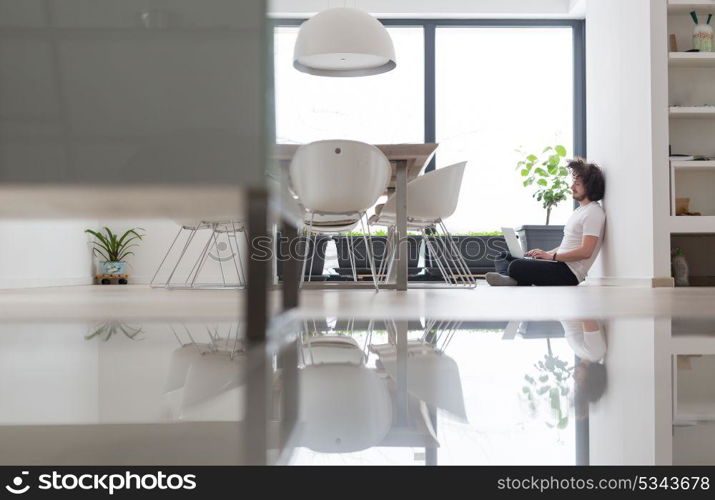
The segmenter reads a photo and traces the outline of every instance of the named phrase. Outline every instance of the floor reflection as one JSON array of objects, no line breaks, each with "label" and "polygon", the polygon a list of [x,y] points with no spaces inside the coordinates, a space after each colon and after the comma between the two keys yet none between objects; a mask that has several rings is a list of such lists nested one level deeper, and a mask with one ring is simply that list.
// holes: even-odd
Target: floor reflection
[{"label": "floor reflection", "polygon": [[242,322],[147,322],[125,321],[3,324],[0,328],[0,464],[236,464],[260,462],[294,464],[667,464],[715,464],[715,384],[715,321],[656,318],[585,319],[574,321],[457,321],[333,318],[281,322],[268,345],[248,345]]}]

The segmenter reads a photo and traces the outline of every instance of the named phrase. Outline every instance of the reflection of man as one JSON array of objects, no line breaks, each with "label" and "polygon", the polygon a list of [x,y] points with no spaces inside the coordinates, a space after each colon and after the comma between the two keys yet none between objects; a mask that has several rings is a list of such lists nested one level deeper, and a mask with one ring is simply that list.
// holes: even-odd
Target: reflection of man
[{"label": "reflection of man", "polygon": [[573,177],[572,192],[574,200],[578,201],[580,206],[573,212],[564,228],[564,235],[560,246],[552,250],[532,249],[524,254],[531,259],[516,259],[510,256],[495,263],[497,272],[486,273],[486,280],[490,286],[526,286],[530,285],[551,286],[574,286],[585,280],[587,274],[598,254],[602,243],[605,220],[605,213],[598,201],[603,198],[605,191],[605,181],[601,169],[594,164],[587,163],[582,159],[570,160],[568,165]]},{"label": "reflection of man", "polygon": [[575,396],[576,415],[581,419],[588,414],[588,404],[598,401],[605,391],[607,379],[605,365],[601,362],[606,354],[607,347],[606,338],[599,322],[594,320],[584,320],[582,321],[561,321],[567,341],[579,360],[574,369],[574,379],[576,387]]}]

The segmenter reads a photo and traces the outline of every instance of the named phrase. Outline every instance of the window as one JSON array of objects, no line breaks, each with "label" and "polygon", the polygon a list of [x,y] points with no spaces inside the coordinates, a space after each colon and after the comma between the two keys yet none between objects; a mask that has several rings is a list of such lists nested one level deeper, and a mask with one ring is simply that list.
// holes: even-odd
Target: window
[{"label": "window", "polygon": [[[534,187],[525,188],[515,167],[521,156],[516,150],[538,154],[548,145],[562,144],[573,156],[573,98],[574,79],[572,27],[449,27],[436,28],[436,135],[440,146],[437,152],[437,168],[465,160],[469,162],[465,172],[458,208],[447,224],[453,232],[498,230],[502,226],[518,226],[524,224],[545,224],[546,212],[530,195]],[[573,208],[571,201],[566,199],[551,214],[551,224],[564,224]]]},{"label": "window", "polygon": [[298,27],[276,27],[274,33],[276,104],[276,135],[278,143],[303,143],[325,139],[353,139],[375,144],[417,142],[424,142],[424,39],[422,27],[400,27],[388,27],[396,50],[397,68],[390,72],[374,76],[354,78],[330,78],[307,75],[294,69],[292,58]]}]

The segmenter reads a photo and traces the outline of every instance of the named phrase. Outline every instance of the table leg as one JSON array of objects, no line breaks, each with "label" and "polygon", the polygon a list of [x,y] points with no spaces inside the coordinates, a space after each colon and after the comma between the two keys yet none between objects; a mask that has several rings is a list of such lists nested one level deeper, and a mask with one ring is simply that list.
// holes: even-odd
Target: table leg
[{"label": "table leg", "polygon": [[247,410],[243,428],[250,429],[244,437],[242,454],[243,464],[264,465],[267,461],[267,400],[269,375],[265,349],[268,305],[267,305],[270,268],[270,261],[256,258],[253,243],[260,239],[269,237],[268,228],[268,193],[264,190],[256,189],[248,192],[248,222],[247,227],[249,240],[248,253],[248,275],[245,308],[247,351],[247,363],[242,369],[248,371],[245,375],[246,383],[245,402]]},{"label": "table leg", "polygon": [[408,347],[408,322],[405,320],[398,320],[394,322],[396,333],[396,388],[397,410],[397,421],[399,425],[406,426],[408,422],[409,404],[407,386],[408,368],[407,370]]},{"label": "table leg", "polygon": [[407,161],[398,161],[396,168],[396,227],[398,242],[396,261],[396,290],[407,290],[408,278],[407,213]]},{"label": "table leg", "polygon": [[281,256],[285,259],[282,263],[283,267],[283,310],[289,310],[298,307],[299,295],[299,287],[301,267],[299,260],[295,256],[290,254],[290,249],[295,247],[291,244],[298,236],[297,228],[289,221],[283,221],[281,235],[282,235],[280,243],[281,247]]}]

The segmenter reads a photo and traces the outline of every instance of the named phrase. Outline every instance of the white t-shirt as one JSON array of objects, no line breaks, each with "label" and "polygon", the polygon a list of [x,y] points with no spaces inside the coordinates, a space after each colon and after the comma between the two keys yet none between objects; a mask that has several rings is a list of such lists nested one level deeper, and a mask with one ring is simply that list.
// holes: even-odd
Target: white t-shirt
[{"label": "white t-shirt", "polygon": [[603,238],[606,217],[603,209],[598,202],[591,202],[576,209],[572,214],[566,224],[564,230],[564,236],[557,252],[559,254],[568,252],[579,248],[582,244],[583,236],[587,235],[599,237],[596,246],[590,258],[566,263],[577,278],[579,282],[584,281],[589,270],[596,258],[600,250]]},{"label": "white t-shirt", "polygon": [[605,336],[601,329],[597,329],[593,331],[585,331],[582,321],[561,321],[562,325],[564,329],[566,338],[568,343],[574,352],[579,358],[586,359],[593,362],[597,362],[605,357],[607,348]]}]

